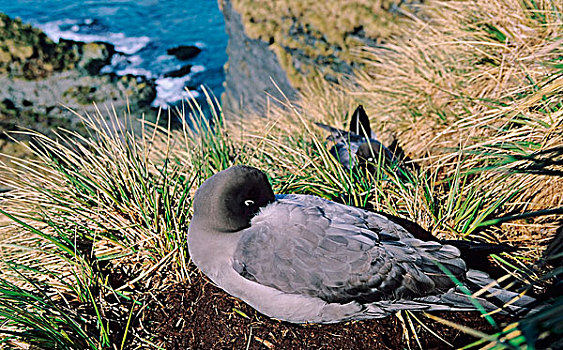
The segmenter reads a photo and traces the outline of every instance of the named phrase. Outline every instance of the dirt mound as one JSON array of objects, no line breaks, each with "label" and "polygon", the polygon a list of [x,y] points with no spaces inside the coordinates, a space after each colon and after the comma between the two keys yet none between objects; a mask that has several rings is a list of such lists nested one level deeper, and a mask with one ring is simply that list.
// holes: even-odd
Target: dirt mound
[{"label": "dirt mound", "polygon": [[[166,349],[207,348],[228,348],[271,349],[302,349],[307,348],[322,349],[396,349],[406,347],[408,342],[411,348],[418,348],[410,328],[406,334],[402,322],[395,316],[379,320],[357,321],[331,325],[299,325],[273,320],[259,313],[243,302],[230,296],[210,282],[198,272],[195,272],[189,281],[160,290],[150,304],[146,320],[150,320],[148,329],[158,334],[159,341]],[[456,347],[466,345],[474,340],[472,337],[417,314],[416,317],[428,327]],[[478,313],[435,313],[440,317],[487,333],[492,329]],[[417,322],[413,320],[413,326],[416,330],[422,347],[427,349],[436,348],[449,348],[446,344],[426,330]]]}]

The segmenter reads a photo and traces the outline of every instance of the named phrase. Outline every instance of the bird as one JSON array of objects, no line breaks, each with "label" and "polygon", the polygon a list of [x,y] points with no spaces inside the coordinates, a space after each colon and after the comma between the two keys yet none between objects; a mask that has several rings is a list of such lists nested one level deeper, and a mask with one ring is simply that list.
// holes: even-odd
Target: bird
[{"label": "bird", "polygon": [[352,115],[348,132],[322,123],[316,123],[316,125],[332,134],[327,138],[334,143],[329,152],[345,169],[350,170],[357,166],[367,168],[371,173],[375,173],[377,163],[381,161],[382,163],[395,168],[399,165],[403,166],[408,163],[411,168],[416,168],[416,165],[406,157],[396,141],[388,148],[379,141],[371,128],[369,119],[363,105],[358,105]]},{"label": "bird", "polygon": [[[503,289],[483,271],[468,269],[457,248],[450,245],[417,239],[401,226],[379,214],[338,203],[312,195],[288,194],[274,194],[266,174],[260,170],[246,165],[237,165],[216,173],[201,184],[193,197],[193,213],[188,230],[188,249],[192,261],[200,271],[226,292],[242,300],[264,315],[276,319],[293,323],[330,323],[386,317],[400,310],[427,311],[474,311],[476,301],[487,310],[497,309],[498,302],[503,304],[513,299],[518,299],[504,309],[510,313],[525,310],[527,304],[533,301],[532,297],[524,296],[519,299],[517,293]],[[474,292],[484,287],[491,295],[486,298],[486,294],[473,298],[466,295],[464,289]]]},{"label": "bird", "polygon": [[[444,245],[451,245],[460,250],[460,256],[466,263],[468,268],[480,270],[496,278],[504,277],[505,272],[497,267],[488,257],[493,254],[498,254],[518,251],[518,248],[504,243],[491,243],[473,239],[440,239],[416,222],[405,218],[388,213],[382,210],[378,210],[369,201],[359,208],[361,208],[378,214],[383,216],[407,230],[413,237],[425,241],[433,241],[438,242]],[[332,199],[334,201],[345,204],[351,202],[349,196],[342,194]]]},{"label": "bird", "polygon": [[[351,118],[348,132],[322,123],[315,123],[320,127],[331,132],[329,139],[335,143],[328,152],[341,163],[343,167],[349,170],[358,165],[366,169],[373,175],[376,171],[376,164],[382,156],[383,163],[392,167],[400,179],[408,179],[407,173],[411,170],[421,169],[418,165],[407,157],[396,141],[388,148],[379,142],[371,128],[369,118],[362,104],[358,105]],[[516,251],[517,249],[506,244],[490,243],[471,240],[440,240],[415,222],[371,208],[366,208],[386,217],[404,228],[415,237],[427,241],[434,241],[455,246],[461,251],[461,257],[465,259],[471,268],[486,269],[488,273],[493,273],[499,278],[501,272],[490,269],[491,265],[487,257],[491,254]],[[340,202],[350,202],[348,195],[344,193],[334,200]]]}]

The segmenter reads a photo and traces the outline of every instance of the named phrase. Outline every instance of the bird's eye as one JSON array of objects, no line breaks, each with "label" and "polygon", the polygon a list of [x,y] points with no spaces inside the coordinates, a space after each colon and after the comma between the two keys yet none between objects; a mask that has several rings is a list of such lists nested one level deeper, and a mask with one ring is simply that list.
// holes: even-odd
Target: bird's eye
[{"label": "bird's eye", "polygon": [[368,159],[369,162],[373,162],[375,160],[371,157],[369,158]]},{"label": "bird's eye", "polygon": [[245,200],[244,202],[245,206],[249,207],[250,206],[254,204],[254,201],[250,200]]}]

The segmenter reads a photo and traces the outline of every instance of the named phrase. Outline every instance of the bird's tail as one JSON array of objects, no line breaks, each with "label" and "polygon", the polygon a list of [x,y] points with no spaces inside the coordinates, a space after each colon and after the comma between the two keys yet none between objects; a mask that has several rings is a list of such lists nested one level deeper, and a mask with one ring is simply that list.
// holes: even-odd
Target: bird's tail
[{"label": "bird's tail", "polygon": [[480,311],[484,313],[496,312],[503,314],[521,315],[534,313],[539,310],[534,308],[535,300],[534,298],[502,288],[499,284],[485,273],[477,270],[469,270],[467,273],[467,278],[464,284],[455,287],[442,294],[423,297],[410,300],[396,300],[382,301],[368,305],[364,313],[364,318],[379,317],[383,317],[392,313],[403,310],[420,311]]},{"label": "bird's tail", "polygon": [[[445,298],[463,305],[469,301],[478,309],[484,310],[488,312],[497,311],[504,314],[525,314],[533,310],[533,306],[535,298],[525,295],[524,292],[520,293],[502,288],[497,281],[489,277],[489,275],[481,271],[470,269],[466,275],[465,285],[456,287],[454,292],[444,294]],[[467,292],[468,290],[472,292],[470,297]]]}]

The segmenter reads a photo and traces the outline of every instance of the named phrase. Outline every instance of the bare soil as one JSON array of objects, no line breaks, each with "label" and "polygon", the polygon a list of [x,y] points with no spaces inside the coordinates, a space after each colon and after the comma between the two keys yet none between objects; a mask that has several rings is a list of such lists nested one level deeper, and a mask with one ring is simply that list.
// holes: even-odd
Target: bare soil
[{"label": "bare soil", "polygon": [[[397,316],[376,320],[356,321],[330,325],[298,325],[271,319],[259,313],[243,302],[229,295],[211,282],[191,265],[193,273],[188,282],[168,286],[158,292],[150,304],[144,322],[146,328],[158,335],[157,343],[168,349],[339,349],[383,349],[420,348],[407,321],[407,330]],[[459,347],[472,343],[475,339],[468,335],[429,319],[422,314],[415,315],[427,327],[454,346]],[[490,334],[494,329],[476,312],[454,313],[441,312],[434,315]],[[412,326],[416,331],[420,346],[425,349],[442,349],[451,347],[424,328],[417,320],[412,320]],[[508,318],[501,319],[499,323],[509,322]]]}]

